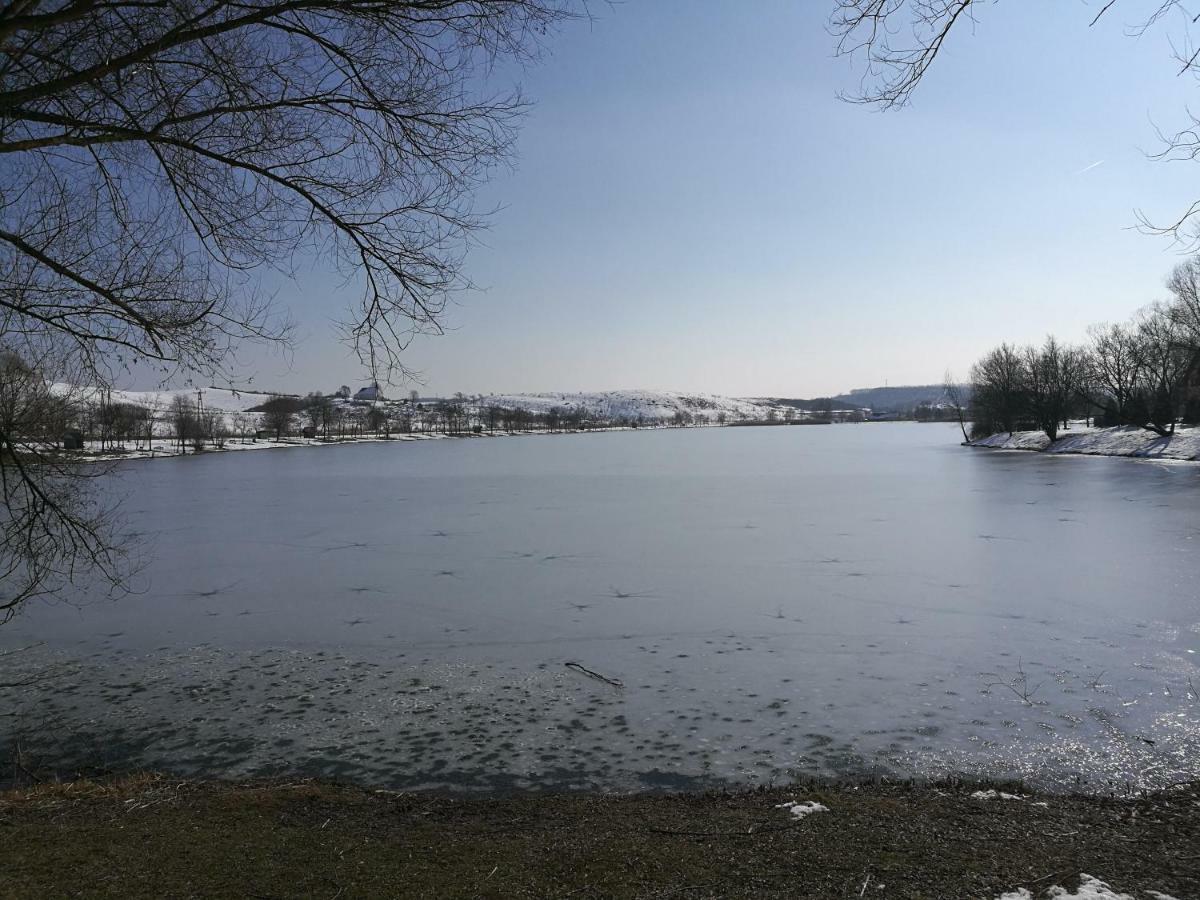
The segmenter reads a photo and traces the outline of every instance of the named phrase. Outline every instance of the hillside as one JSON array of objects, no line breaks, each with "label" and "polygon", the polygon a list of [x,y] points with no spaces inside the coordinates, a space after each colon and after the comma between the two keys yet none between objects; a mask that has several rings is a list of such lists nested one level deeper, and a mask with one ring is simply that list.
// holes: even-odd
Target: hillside
[{"label": "hillside", "polygon": [[[625,420],[641,421],[648,424],[672,421],[678,413],[707,417],[708,422],[717,423],[722,416],[729,421],[756,420],[766,419],[773,409],[781,418],[789,405],[767,400],[733,398],[714,395],[632,390],[576,393],[523,393],[475,395],[456,401],[469,408],[492,406],[508,409],[523,409],[540,416],[551,410],[581,410],[590,416],[610,421]],[[274,395],[209,387],[200,390],[205,408],[229,414],[242,413],[259,406]],[[112,402],[134,404],[164,414],[177,394],[196,400],[197,388],[176,390],[139,391],[113,390],[108,395]],[[450,401],[446,398],[424,397],[419,402],[424,409]],[[377,402],[386,407],[409,407],[409,400],[390,399]],[[100,400],[99,390],[85,389],[78,392],[86,399]],[[362,407],[347,400],[334,400],[339,406]],[[63,391],[70,390],[65,386],[57,386]]]},{"label": "hillside", "polygon": [[742,399],[706,394],[691,394],[638,390],[578,393],[547,393],[486,395],[469,402],[512,408],[518,407],[540,414],[555,408],[581,409],[590,415],[612,420],[637,419],[648,422],[671,421],[677,413],[704,416],[715,423],[722,414],[728,420],[765,419],[773,409],[781,415],[787,406],[767,400]]},{"label": "hillside", "polygon": [[[227,413],[244,412],[263,403],[275,394],[262,392],[240,391],[211,387],[172,390],[167,389],[147,391],[113,390],[107,393],[112,403],[128,403],[160,412],[166,411],[171,404],[174,397],[181,395],[195,401],[199,390],[205,407]],[[93,388],[72,388],[66,385],[54,385],[54,389],[64,392],[70,391],[82,399],[95,402],[101,400],[101,390]]]}]

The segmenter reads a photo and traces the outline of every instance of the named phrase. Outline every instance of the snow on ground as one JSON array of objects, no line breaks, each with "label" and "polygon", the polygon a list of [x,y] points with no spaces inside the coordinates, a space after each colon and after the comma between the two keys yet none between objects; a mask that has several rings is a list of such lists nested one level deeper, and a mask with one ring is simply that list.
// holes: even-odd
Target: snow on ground
[{"label": "snow on ground", "polygon": [[1042,431],[1029,431],[1002,433],[971,442],[971,446],[1011,450],[1033,450],[1059,454],[1101,455],[1174,460],[1200,460],[1200,427],[1179,427],[1173,436],[1163,437],[1138,427],[1126,426],[1103,429],[1075,428],[1063,433],[1053,445]]},{"label": "snow on ground", "polygon": [[974,792],[970,795],[973,799],[982,800],[988,800],[999,799],[1009,801],[1020,801],[1025,799],[1022,795],[1012,794],[999,791],[992,789],[987,790],[979,790]]},{"label": "snow on ground", "polygon": [[776,805],[775,808],[780,809],[787,809],[795,819],[802,819],[812,814],[819,812],[827,812],[830,810],[824,805],[814,801],[788,801],[784,803]]},{"label": "snow on ground", "polygon": [[[451,436],[440,433],[396,433],[388,437],[373,435],[332,440],[291,437],[277,441],[267,438],[228,438],[218,444],[211,442],[206,443],[203,453],[262,450],[301,447],[326,447],[344,444],[389,441],[395,442],[445,439]],[[137,459],[148,459],[182,455],[194,455],[195,451],[189,447],[181,451],[175,438],[155,438],[151,447],[144,441],[128,442],[124,449],[108,451],[89,451],[83,459],[94,462]],[[453,436],[467,438],[476,436],[464,434]],[[89,442],[89,449],[95,446],[95,442]]]},{"label": "snow on ground", "polygon": [[[112,403],[127,403],[145,407],[162,412],[168,409],[174,397],[180,395],[195,401],[199,389],[204,404],[207,408],[227,413],[243,412],[265,402],[277,394],[263,392],[241,391],[211,387],[196,389],[136,391],[115,389],[107,392]],[[75,388],[69,385],[55,384],[51,389],[62,393],[71,392],[85,400],[101,400],[101,388]]]},{"label": "snow on ground", "polygon": [[[394,414],[391,439],[414,440],[440,436],[439,410],[452,401],[479,424],[487,407],[523,409],[540,416],[555,408],[560,412],[583,411],[592,422],[610,427],[638,423],[645,427],[672,424],[712,424],[763,421],[773,413],[779,421],[792,416],[803,418],[804,413],[764,400],[642,391],[612,391],[596,393],[557,393],[460,396],[451,401],[435,397],[407,400],[382,399],[368,403],[338,398],[329,398],[356,427],[346,428],[360,440],[379,440],[379,434],[366,434],[365,417],[372,406]],[[178,450],[168,438],[174,433],[169,410],[175,397],[183,397],[193,404],[199,401],[206,411],[217,414],[219,427],[230,437],[218,442],[208,441],[209,449],[230,450],[265,449],[327,443],[313,439],[291,438],[282,441],[241,439],[262,430],[262,414],[248,411],[276,396],[298,396],[210,387],[143,391],[94,388],[55,383],[51,390],[87,403],[109,402],[146,408],[152,420],[153,446],[147,446],[146,437],[123,439],[119,452],[97,447],[92,439],[87,446],[93,459],[152,457],[177,454]],[[303,422],[303,416],[296,416],[296,431]],[[408,432],[397,426],[402,419]],[[680,422],[679,413],[687,414]]]},{"label": "snow on ground", "polygon": [[[713,424],[722,413],[728,421],[763,420],[773,411],[781,419],[789,408],[763,399],[735,398],[706,394],[687,394],[641,390],[576,393],[527,393],[478,395],[457,401],[468,407],[494,406],[508,409],[521,408],[540,415],[552,410],[581,409],[591,415],[610,420],[641,420],[646,423],[669,422],[680,412],[706,417]],[[263,403],[277,394],[206,387],[200,390],[205,408],[230,414],[244,412]],[[116,390],[108,391],[111,402],[134,404],[162,412],[167,410],[175,396],[182,395],[193,401],[197,396],[197,388],[148,391]],[[73,388],[67,385],[54,385],[54,389],[62,392],[73,391],[84,399],[101,399],[99,388]],[[442,403],[442,398],[423,398],[418,402],[427,407]],[[385,405],[400,402],[387,399]]]},{"label": "snow on ground", "polygon": [[[1058,886],[1050,887],[1043,896],[1050,898],[1065,898],[1065,900],[1139,900],[1132,895],[1114,891],[1107,883],[1090,875],[1080,873],[1080,886],[1073,892]],[[1032,900],[1033,896],[1028,889],[1021,888],[1001,895],[995,900]],[[1143,895],[1154,900],[1175,900],[1175,898],[1157,891],[1148,890]]]}]

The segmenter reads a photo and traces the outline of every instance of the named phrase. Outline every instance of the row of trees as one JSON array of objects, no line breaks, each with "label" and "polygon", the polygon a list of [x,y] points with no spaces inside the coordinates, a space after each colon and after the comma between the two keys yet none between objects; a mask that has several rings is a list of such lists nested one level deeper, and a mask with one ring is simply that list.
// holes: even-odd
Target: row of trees
[{"label": "row of trees", "polygon": [[[252,411],[231,413],[205,406],[202,393],[174,395],[167,404],[140,404],[113,398],[111,391],[74,391],[61,384],[55,391],[16,355],[8,352],[0,362],[0,400],[8,411],[0,414],[9,432],[46,452],[61,449],[64,439],[72,437],[99,451],[144,450],[172,441],[178,452],[199,451],[209,446],[223,447],[229,439],[252,440],[260,437],[280,440],[297,435],[332,441],[406,433],[447,434],[542,431],[559,432],[666,424],[678,427],[728,423],[726,411],[678,410],[667,420],[649,420],[641,416],[611,416],[566,404],[539,411],[457,395],[452,399],[429,401],[388,401],[371,404],[352,403],[315,392],[302,397],[275,395]],[[797,410],[769,411],[765,421],[784,423],[798,419]],[[746,413],[737,413],[734,421],[750,422]]]},{"label": "row of trees", "polygon": [[972,367],[971,437],[1020,430],[1043,430],[1052,441],[1070,418],[1095,415],[1098,424],[1138,426],[1164,436],[1172,434],[1178,422],[1200,423],[1200,255],[1177,265],[1166,282],[1171,299],[1142,308],[1129,322],[1092,326],[1086,346],[1067,346],[1051,336],[1039,347],[1003,344],[989,352]]},{"label": "row of trees", "polygon": [[[416,433],[453,435],[460,434],[535,431],[576,431],[615,427],[635,427],[646,423],[639,417],[608,417],[573,406],[554,407],[541,413],[520,407],[489,403],[482,399],[471,401],[461,394],[452,399],[422,403],[412,400],[401,402],[382,402],[368,406],[341,404],[333,398],[317,393],[311,393],[302,398],[274,397],[260,406],[262,430],[277,440],[298,433],[327,440],[339,440],[364,436]],[[690,417],[674,424],[707,424],[707,417]]]}]

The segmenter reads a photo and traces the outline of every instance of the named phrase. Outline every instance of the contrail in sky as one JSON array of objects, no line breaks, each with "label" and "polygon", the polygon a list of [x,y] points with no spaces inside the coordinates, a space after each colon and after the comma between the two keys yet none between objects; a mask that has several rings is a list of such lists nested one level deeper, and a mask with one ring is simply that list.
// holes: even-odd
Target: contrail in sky
[{"label": "contrail in sky", "polygon": [[1105,160],[1099,160],[1079,170],[1072,174],[1076,175],[1080,175],[1092,170],[1103,164]]}]

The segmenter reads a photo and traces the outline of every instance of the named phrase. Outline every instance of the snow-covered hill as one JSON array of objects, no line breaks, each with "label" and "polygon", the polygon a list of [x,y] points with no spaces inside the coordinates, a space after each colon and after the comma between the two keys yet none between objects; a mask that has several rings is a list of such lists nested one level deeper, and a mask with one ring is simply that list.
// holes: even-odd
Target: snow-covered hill
[{"label": "snow-covered hill", "polygon": [[[787,414],[789,407],[769,400],[642,390],[576,393],[526,393],[473,395],[460,402],[472,407],[494,406],[511,409],[518,408],[540,415],[552,410],[582,410],[590,416],[606,420],[639,420],[646,423],[671,422],[681,412],[694,417],[704,417],[713,425],[723,418],[727,422],[766,419],[773,410],[780,419]],[[208,387],[200,389],[203,405],[208,409],[230,414],[244,412],[265,402],[272,394]],[[110,402],[135,404],[165,413],[175,395],[182,395],[193,401],[197,398],[197,388],[149,391],[113,390],[109,393]],[[98,389],[84,389],[76,394],[87,399],[100,400]],[[425,397],[419,402],[426,407],[442,402],[440,398]],[[398,400],[382,402],[407,403]]]},{"label": "snow-covered hill", "polygon": [[518,407],[540,414],[553,409],[582,409],[592,415],[607,419],[640,419],[647,422],[670,421],[680,412],[707,417],[714,424],[722,413],[728,421],[765,419],[773,409],[781,418],[787,408],[764,400],[735,398],[706,394],[689,394],[640,390],[576,393],[546,393],[485,395],[470,402],[512,408]]},{"label": "snow-covered hill", "polygon": [[[172,390],[136,391],[130,390],[112,390],[107,392],[110,402],[132,404],[159,411],[166,411],[175,396],[182,395],[193,401],[197,399],[198,389],[205,407],[227,413],[243,412],[277,395],[263,392],[238,391],[213,387]],[[80,399],[98,401],[102,399],[102,392],[96,388],[77,388],[56,384],[53,389],[64,393],[69,392]]]}]

